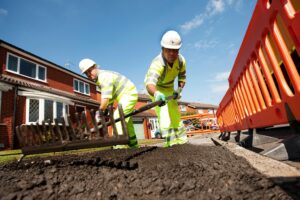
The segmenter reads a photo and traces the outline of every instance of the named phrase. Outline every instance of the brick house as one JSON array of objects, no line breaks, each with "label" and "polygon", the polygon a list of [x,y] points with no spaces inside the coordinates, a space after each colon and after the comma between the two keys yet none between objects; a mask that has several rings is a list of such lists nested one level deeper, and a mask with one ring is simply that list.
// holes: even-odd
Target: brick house
[{"label": "brick house", "polygon": [[95,84],[86,78],[60,66],[17,47],[4,41],[0,40],[0,114],[0,147],[6,149],[10,149],[18,147],[18,142],[15,135],[14,126],[25,123],[28,124],[38,122],[42,122],[43,120],[56,118],[61,116],[66,117],[67,114],[73,115],[77,111],[82,111],[86,109],[99,108],[99,103],[96,99],[97,92]]}]

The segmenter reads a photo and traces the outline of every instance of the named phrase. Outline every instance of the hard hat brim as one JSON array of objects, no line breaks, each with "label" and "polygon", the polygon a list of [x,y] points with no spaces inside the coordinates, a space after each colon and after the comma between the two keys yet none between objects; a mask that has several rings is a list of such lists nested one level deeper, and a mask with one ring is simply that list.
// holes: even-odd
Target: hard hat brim
[{"label": "hard hat brim", "polygon": [[180,49],[181,48],[181,44],[179,45],[168,45],[162,44],[160,45],[164,48],[171,49]]},{"label": "hard hat brim", "polygon": [[96,66],[98,65],[94,64],[92,65],[84,70],[83,69],[82,73],[83,75],[86,71],[95,66]]}]

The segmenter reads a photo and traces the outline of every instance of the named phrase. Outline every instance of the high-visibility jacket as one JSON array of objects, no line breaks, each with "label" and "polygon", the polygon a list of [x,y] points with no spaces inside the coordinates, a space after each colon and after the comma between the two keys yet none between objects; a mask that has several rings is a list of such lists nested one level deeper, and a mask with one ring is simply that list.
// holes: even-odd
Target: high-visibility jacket
[{"label": "high-visibility jacket", "polygon": [[[110,99],[109,102],[111,105],[115,100],[122,105],[123,111],[125,115],[130,113],[134,110],[134,106],[137,104],[138,94],[136,88],[132,82],[124,76],[116,72],[105,70],[98,70],[98,78],[96,84],[100,90],[102,99],[106,98]],[[124,120],[126,121],[129,138],[129,147],[138,147],[138,144],[133,124],[132,118],[129,117]],[[119,135],[122,135],[123,130],[122,129],[121,122],[117,122],[116,127]],[[115,119],[119,118],[119,110],[117,109],[114,113],[114,117]]]},{"label": "high-visibility jacket", "polygon": [[[172,95],[174,91],[174,82],[177,76],[179,81],[186,82],[186,63],[184,57],[180,54],[174,63],[172,67],[168,65],[166,61],[161,54],[153,60],[146,75],[145,80],[145,85],[151,84],[155,85],[157,90],[161,92],[166,96]],[[166,148],[175,144],[183,144],[187,142],[187,137],[182,123],[180,119],[180,115],[177,100],[168,100],[167,104],[161,107],[155,107],[156,114],[157,114],[161,132],[163,137],[165,138],[165,144]],[[154,96],[150,98],[154,101]]]},{"label": "high-visibility jacket", "polygon": [[163,58],[162,54],[159,54],[152,62],[145,78],[145,85],[152,84],[156,85],[157,89],[160,90],[160,89],[165,90],[174,90],[174,81],[178,76],[178,81],[186,82],[186,62],[183,56],[179,54],[178,57],[173,64],[171,68],[167,63],[167,61]]},{"label": "high-visibility jacket", "polygon": [[137,91],[136,88],[132,82],[124,76],[116,72],[105,70],[98,70],[98,78],[96,82],[96,84],[98,87],[101,93],[101,99],[106,98],[110,99],[110,104],[114,102],[115,99],[119,102],[122,95],[127,94],[137,95]]}]

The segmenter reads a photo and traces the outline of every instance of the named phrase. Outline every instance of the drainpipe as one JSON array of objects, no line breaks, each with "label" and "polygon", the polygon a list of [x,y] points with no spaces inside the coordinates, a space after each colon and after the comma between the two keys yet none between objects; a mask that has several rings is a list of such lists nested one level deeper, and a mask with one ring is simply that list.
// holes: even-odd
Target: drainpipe
[{"label": "drainpipe", "polygon": [[13,113],[12,126],[12,147],[14,150],[15,146],[15,133],[16,135],[15,131],[16,132],[15,128],[16,120],[17,103],[17,102],[18,86],[15,86],[14,101]]}]

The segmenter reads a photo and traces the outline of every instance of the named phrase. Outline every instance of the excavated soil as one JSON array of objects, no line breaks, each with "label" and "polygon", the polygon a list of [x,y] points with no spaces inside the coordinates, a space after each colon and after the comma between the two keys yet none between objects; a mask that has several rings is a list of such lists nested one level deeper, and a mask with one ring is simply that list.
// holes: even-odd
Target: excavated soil
[{"label": "excavated soil", "polygon": [[81,199],[197,199],[291,199],[295,197],[282,189],[283,187],[276,184],[259,173],[249,165],[245,159],[236,156],[223,147],[219,146],[199,146],[188,144],[168,148],[146,147],[133,150],[108,150],[85,154],[56,157],[39,158],[24,160],[21,164],[11,163],[0,166],[0,199]]}]

